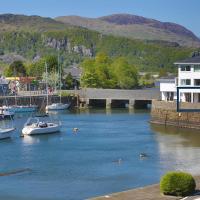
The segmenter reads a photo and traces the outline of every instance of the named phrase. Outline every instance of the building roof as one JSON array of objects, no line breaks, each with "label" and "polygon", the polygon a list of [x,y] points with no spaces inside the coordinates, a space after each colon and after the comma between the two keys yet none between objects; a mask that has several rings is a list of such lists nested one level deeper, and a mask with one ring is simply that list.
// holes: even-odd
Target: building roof
[{"label": "building roof", "polygon": [[200,64],[200,56],[193,56],[195,57],[191,57],[180,61],[176,61],[174,64],[176,65],[181,64]]},{"label": "building roof", "polygon": [[81,76],[82,71],[81,68],[77,67],[79,66],[74,65],[69,67],[65,69],[64,70],[66,74],[72,73],[71,74],[73,78],[78,78],[78,80]]}]

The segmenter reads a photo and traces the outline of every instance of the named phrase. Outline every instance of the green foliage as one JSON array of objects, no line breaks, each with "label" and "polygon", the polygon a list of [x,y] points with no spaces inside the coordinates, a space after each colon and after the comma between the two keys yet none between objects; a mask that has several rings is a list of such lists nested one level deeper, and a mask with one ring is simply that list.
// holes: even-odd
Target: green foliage
[{"label": "green foliage", "polygon": [[19,76],[19,77],[23,76],[22,77],[26,76],[26,69],[22,61],[14,61],[7,69],[5,73],[6,75],[7,76],[11,76],[9,77],[15,76]]},{"label": "green foliage", "polygon": [[[50,19],[44,19],[37,17],[31,17],[28,22],[28,19],[21,16],[16,17],[18,18],[10,17],[10,21],[17,20],[17,26],[12,29],[5,29],[5,31],[0,31],[0,49],[3,49],[3,54],[13,53],[21,55],[31,62],[38,55],[42,58],[47,57],[46,59],[50,61],[50,70],[56,66],[57,55],[59,54],[63,59],[61,64],[66,67],[74,63],[81,63],[87,56],[83,51],[77,52],[73,50],[75,46],[87,48],[92,52],[92,55],[98,55],[101,51],[108,56],[110,60],[120,57],[124,57],[128,62],[130,64],[134,66],[140,71],[158,71],[163,68],[170,72],[175,72],[176,70],[173,64],[176,61],[191,56],[195,49],[183,47],[176,47],[154,43],[148,43],[143,41],[108,35],[103,35],[97,32],[81,28],[65,26],[61,23],[56,23]],[[44,64],[41,59],[40,63],[36,62],[27,66],[28,74],[32,75],[41,76]],[[55,58],[53,59],[48,59],[49,54]],[[102,65],[102,68],[99,73],[102,74],[104,70]],[[95,62],[102,62],[98,58]],[[101,56],[100,56],[100,59],[108,59]],[[21,23],[19,27],[18,23]],[[111,85],[114,84],[112,81]]]},{"label": "green foliage", "polygon": [[134,66],[129,64],[127,60],[123,57],[121,57],[114,60],[114,62],[112,64],[113,75],[114,75],[116,83],[117,83],[117,87],[125,89],[130,89],[135,87],[138,86],[138,74],[137,70]]},{"label": "green foliage", "polygon": [[140,77],[139,80],[139,85],[143,87],[150,87],[154,86],[154,84],[155,80],[150,73],[146,73],[145,75]]},{"label": "green foliage", "polygon": [[138,76],[137,69],[133,66],[128,63],[125,58],[122,57],[111,60],[107,55],[103,53],[99,53],[95,58],[96,59],[87,59],[83,61],[82,66],[83,70],[83,74],[81,78],[81,86],[83,87],[100,88],[119,88],[128,89],[136,87],[138,84]]},{"label": "green foliage", "polygon": [[67,89],[72,89],[73,87],[73,78],[70,72],[68,75],[67,73],[66,79],[65,77],[64,84],[65,84]]},{"label": "green foliage", "polygon": [[165,68],[161,68],[159,71],[159,77],[163,77],[167,76],[167,70]]},{"label": "green foliage", "polygon": [[58,60],[56,56],[52,55],[47,55],[49,56],[46,56],[42,58],[36,62],[32,63],[27,66],[27,72],[29,76],[40,77],[42,77],[43,73],[46,71],[45,66],[45,62],[47,65],[47,69],[48,73],[57,73],[58,71]]},{"label": "green foliage", "polygon": [[183,196],[185,196],[191,194],[195,191],[196,184],[194,178],[190,174],[182,172],[169,172],[161,178],[160,185],[161,192],[166,195]]}]

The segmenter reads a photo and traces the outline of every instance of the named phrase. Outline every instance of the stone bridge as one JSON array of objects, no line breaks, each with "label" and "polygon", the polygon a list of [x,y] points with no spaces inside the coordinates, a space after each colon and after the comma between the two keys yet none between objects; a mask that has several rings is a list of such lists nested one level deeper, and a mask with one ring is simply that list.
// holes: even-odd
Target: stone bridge
[{"label": "stone bridge", "polygon": [[112,106],[112,104],[121,103],[123,103],[130,107],[134,107],[137,102],[144,103],[150,103],[154,99],[160,99],[160,92],[158,88],[151,88],[149,89],[139,89],[131,90],[111,89],[84,89],[77,91],[73,91],[78,95],[79,95],[80,102],[80,106],[82,106],[86,107],[90,105],[94,104],[94,101],[99,102],[105,102],[106,107],[108,108]]}]

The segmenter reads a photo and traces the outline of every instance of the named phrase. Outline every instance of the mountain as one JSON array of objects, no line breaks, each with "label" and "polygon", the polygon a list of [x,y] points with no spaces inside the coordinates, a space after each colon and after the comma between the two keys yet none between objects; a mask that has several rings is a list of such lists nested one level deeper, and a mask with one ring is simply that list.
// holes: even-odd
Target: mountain
[{"label": "mountain", "polygon": [[113,14],[115,15],[106,16],[98,18],[87,18],[76,16],[65,16],[56,18],[57,21],[73,25],[87,28],[91,30],[95,30],[100,32],[104,34],[111,34],[113,35],[127,37],[131,39],[151,40],[156,41],[158,40],[178,43],[183,46],[196,47],[200,47],[200,39],[193,33],[189,30],[182,26],[174,23],[166,22],[161,22],[157,20],[145,18],[140,16],[133,15],[127,14]]},{"label": "mountain", "polygon": [[[70,17],[70,23],[60,21],[50,18],[46,18],[38,16],[31,16],[19,15],[5,14],[0,16],[0,66],[4,66],[11,63],[13,60],[20,59],[28,63],[36,61],[42,57],[48,55],[57,55],[59,54],[62,59],[62,65],[65,67],[72,64],[81,62],[84,58],[93,57],[99,52],[103,52],[114,58],[121,56],[125,57],[129,62],[131,64],[135,66],[141,71],[157,71],[161,68],[165,68],[170,71],[174,71],[173,62],[182,59],[191,55],[195,48],[179,46],[177,42],[164,41],[155,39],[149,40],[140,40],[129,37],[116,36],[116,34],[102,34],[102,31],[91,30],[76,24],[79,22],[81,25],[86,19],[78,17]],[[119,30],[123,31],[121,25],[116,25],[116,23],[123,23],[118,21],[112,22],[106,22],[107,18],[99,19],[87,19],[88,20],[87,24],[91,24],[97,27],[98,23],[100,24],[105,23],[114,27],[117,26]]]}]

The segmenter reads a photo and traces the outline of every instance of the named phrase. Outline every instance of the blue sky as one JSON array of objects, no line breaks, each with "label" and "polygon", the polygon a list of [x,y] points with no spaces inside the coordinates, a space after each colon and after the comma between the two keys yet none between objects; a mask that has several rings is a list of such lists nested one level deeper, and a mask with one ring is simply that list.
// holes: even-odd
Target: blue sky
[{"label": "blue sky", "polygon": [[97,17],[117,13],[125,13],[134,14],[163,21],[167,21],[181,24],[193,31],[197,36],[200,36],[200,14],[199,10],[200,6],[200,0],[0,0],[0,14],[9,13],[20,14],[33,15],[37,15],[51,17],[61,16],[68,15],[76,15],[88,17]]}]

